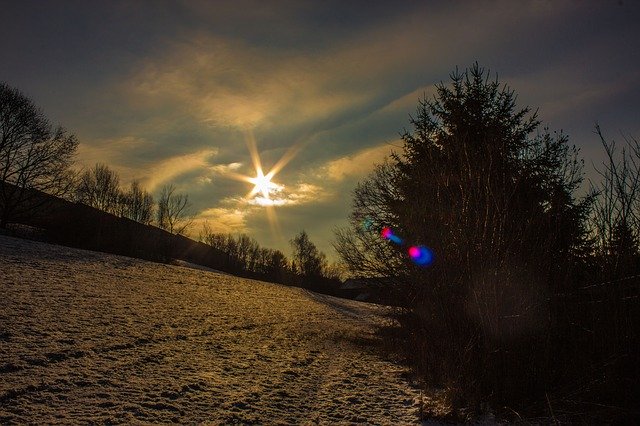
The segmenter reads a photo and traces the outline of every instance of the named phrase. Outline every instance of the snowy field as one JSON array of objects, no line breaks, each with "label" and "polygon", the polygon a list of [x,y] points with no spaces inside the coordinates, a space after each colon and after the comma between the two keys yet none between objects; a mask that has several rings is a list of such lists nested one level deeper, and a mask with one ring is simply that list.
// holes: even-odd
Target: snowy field
[{"label": "snowy field", "polygon": [[163,265],[124,257],[74,249],[0,236],[0,424],[111,423],[309,424],[418,424],[418,391],[401,378],[402,368],[381,359],[362,342],[374,337],[375,326],[385,320],[383,307],[324,296],[298,289],[184,267]]}]

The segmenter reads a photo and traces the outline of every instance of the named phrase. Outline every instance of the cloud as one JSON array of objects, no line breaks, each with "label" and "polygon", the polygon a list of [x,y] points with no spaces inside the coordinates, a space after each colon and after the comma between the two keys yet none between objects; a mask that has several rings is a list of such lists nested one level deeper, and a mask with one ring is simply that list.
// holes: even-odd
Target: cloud
[{"label": "cloud", "polygon": [[150,165],[144,169],[145,176],[141,180],[142,185],[149,191],[153,191],[162,184],[173,180],[183,174],[198,170],[206,172],[209,166],[208,160],[217,154],[217,149],[204,149],[193,153],[171,157],[156,163]]},{"label": "cloud", "polygon": [[287,200],[287,205],[297,205],[322,202],[324,200],[332,194],[328,189],[315,184],[307,183],[298,183],[293,190],[285,195],[285,199]]},{"label": "cloud", "polygon": [[128,137],[103,139],[90,144],[86,143],[80,143],[78,147],[78,156],[83,162],[91,164],[99,162],[110,162],[114,160],[121,160],[128,154],[126,153],[134,148],[147,145],[148,143],[145,139],[132,136],[126,136]]},{"label": "cloud", "polygon": [[194,222],[195,222],[196,228],[200,228],[205,222],[208,223],[212,231],[218,233],[239,233],[246,232],[247,228],[246,224],[248,211],[237,207],[213,207],[215,208],[210,208],[200,213]]},{"label": "cloud", "polygon": [[143,138],[131,136],[118,138],[100,139],[90,144],[85,142],[81,142],[78,147],[77,154],[78,163],[90,169],[94,164],[99,163],[106,164],[120,175],[123,184],[143,177],[146,173],[140,166],[140,159],[136,158],[133,162],[131,161],[132,153],[142,148],[149,146],[149,142]]},{"label": "cloud", "polygon": [[[308,142],[308,156],[300,159],[322,161],[382,141],[347,137],[327,142],[334,130],[358,120],[393,122],[389,119],[412,111],[418,96],[470,54],[495,43],[508,44],[508,35],[526,17],[529,24],[554,17],[559,9],[530,4],[514,6],[507,2],[495,10],[475,5],[459,8],[443,4],[415,8],[407,15],[393,13],[385,15],[376,7],[376,19],[335,39],[329,34],[320,37],[327,42],[312,50],[296,43],[269,45],[250,35],[258,22],[287,23],[291,31],[307,35],[308,16],[319,7],[310,5],[252,9],[247,19],[239,23],[237,6],[212,6],[197,2],[185,7],[202,21],[211,20],[227,28],[221,15],[241,26],[234,32],[216,31],[220,25],[196,25],[149,51],[114,86],[119,110],[141,119],[126,122],[149,139],[160,140],[159,156],[173,140],[187,133],[195,133],[188,145],[174,143],[170,156],[186,154],[204,148],[208,141],[215,140],[222,161],[239,162],[242,144],[227,139],[230,131],[242,134],[247,128],[254,130],[262,149],[277,150],[298,142]],[[449,23],[464,18],[479,23],[451,34]],[[382,140],[389,140],[405,122],[388,125]]]},{"label": "cloud", "polygon": [[238,233],[250,231],[262,218],[267,216],[266,208],[276,207],[275,215],[277,216],[284,209],[316,203],[321,203],[332,194],[318,185],[300,182],[289,188],[279,184],[268,199],[258,196],[249,198],[237,196],[231,196],[221,199],[215,207],[207,208],[198,213],[195,219],[196,228],[200,228],[206,221],[214,232],[223,232]]},{"label": "cloud", "polygon": [[130,78],[120,87],[126,94],[132,106],[142,108],[170,105],[211,126],[227,126],[243,130],[247,128],[266,127],[285,124],[289,125],[328,116],[356,104],[365,104],[369,98],[366,93],[341,88],[337,91],[332,82],[335,77],[335,70],[327,68],[326,58],[310,54],[305,56],[295,55],[291,52],[259,49],[240,40],[230,39],[204,33],[191,34],[186,40],[171,43],[164,54],[146,59],[138,65]]},{"label": "cloud", "polygon": [[271,188],[269,198],[259,194],[249,199],[233,199],[240,204],[244,203],[253,206],[275,206],[279,207],[288,206],[293,206],[310,203],[317,203],[322,201],[333,193],[315,184],[299,182],[291,188],[280,184],[276,184]]},{"label": "cloud", "polygon": [[235,174],[244,164],[240,162],[231,162],[233,163],[217,164],[208,167],[208,169],[212,174],[224,176],[231,175]]},{"label": "cloud", "polygon": [[360,151],[352,155],[342,157],[329,162],[321,168],[320,175],[328,178],[334,181],[341,181],[348,177],[362,177],[370,173],[374,168],[376,164],[381,164],[385,158],[389,156],[393,150],[398,150],[398,146],[402,146],[402,141],[394,141],[394,142],[377,146]]}]

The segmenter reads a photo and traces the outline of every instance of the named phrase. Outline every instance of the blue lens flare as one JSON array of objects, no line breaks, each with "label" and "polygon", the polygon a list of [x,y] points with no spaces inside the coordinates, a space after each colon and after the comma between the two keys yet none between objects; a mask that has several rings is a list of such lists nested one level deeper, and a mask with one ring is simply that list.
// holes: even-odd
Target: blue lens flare
[{"label": "blue lens flare", "polygon": [[408,249],[408,253],[410,257],[417,265],[422,266],[429,266],[434,262],[435,257],[432,250],[425,246],[412,246]]},{"label": "blue lens flare", "polygon": [[399,245],[402,244],[402,239],[395,235],[391,235],[389,238],[389,240]]}]

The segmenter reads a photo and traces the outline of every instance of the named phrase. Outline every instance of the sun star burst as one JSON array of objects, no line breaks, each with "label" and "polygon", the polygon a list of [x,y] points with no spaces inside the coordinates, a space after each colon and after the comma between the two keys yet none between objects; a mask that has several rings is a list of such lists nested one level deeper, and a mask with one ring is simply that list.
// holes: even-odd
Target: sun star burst
[{"label": "sun star burst", "polygon": [[302,147],[301,144],[296,144],[290,147],[265,175],[263,171],[261,161],[254,136],[251,131],[247,131],[246,136],[246,141],[249,152],[255,171],[255,177],[248,176],[232,171],[225,172],[226,177],[253,184],[253,188],[247,195],[245,199],[249,204],[264,207],[273,234],[282,240],[282,234],[277,219],[275,211],[275,207],[288,205],[289,201],[284,193],[285,186],[272,181],[275,175],[281,171],[296,155]]},{"label": "sun star burst", "polygon": [[247,180],[255,185],[249,196],[249,198],[261,192],[263,199],[269,199],[271,190],[275,190],[279,186],[271,181],[272,175],[270,174],[264,175],[261,169],[256,170],[257,174],[256,178],[250,178]]}]

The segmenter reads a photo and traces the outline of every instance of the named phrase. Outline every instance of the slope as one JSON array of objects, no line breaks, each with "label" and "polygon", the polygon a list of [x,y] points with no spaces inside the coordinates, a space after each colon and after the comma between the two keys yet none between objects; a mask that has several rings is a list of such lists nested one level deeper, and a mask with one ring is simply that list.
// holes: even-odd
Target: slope
[{"label": "slope", "polygon": [[318,295],[304,290],[209,272],[0,236],[0,423],[61,423],[210,422],[214,424],[315,424],[340,423],[417,424],[418,392],[401,378],[402,368],[381,359],[362,342],[374,338],[375,327],[386,321],[384,307]]}]

